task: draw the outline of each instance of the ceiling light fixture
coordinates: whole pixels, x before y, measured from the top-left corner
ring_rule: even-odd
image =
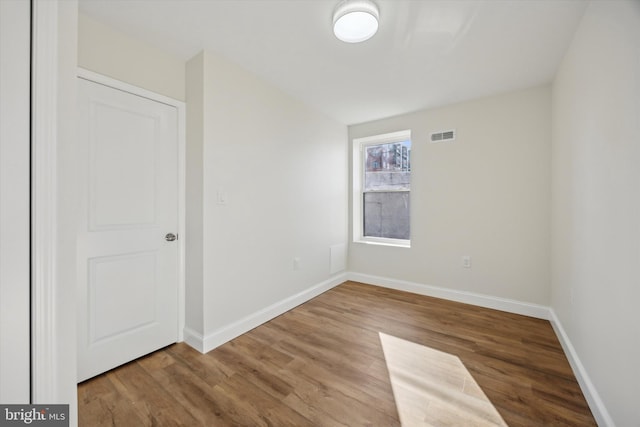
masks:
[[[371,0],[342,0],[335,8],[333,18],[333,27],[335,36],[342,41],[349,43],[355,43],[362,42],[372,37],[378,31],[378,22],[379,14],[378,7]]]

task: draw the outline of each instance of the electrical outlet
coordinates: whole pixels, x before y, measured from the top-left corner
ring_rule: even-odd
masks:
[[[462,256],[462,266],[465,268],[471,268],[471,257],[469,256]]]
[[[299,270],[300,268],[300,261],[301,261],[299,257],[294,257],[293,260],[293,270]]]

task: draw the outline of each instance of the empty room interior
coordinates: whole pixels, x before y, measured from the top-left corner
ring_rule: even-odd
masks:
[[[635,0],[507,0],[501,1],[361,0],[60,0],[24,2],[2,0],[2,152],[2,266],[0,404],[69,404],[70,425],[381,425],[640,426],[640,181],[640,2]],[[371,34],[339,33],[351,11],[373,27]],[[32,80],[14,85],[21,56]],[[32,99],[30,106],[10,101],[13,94]],[[22,135],[31,150],[11,145]],[[13,107],[24,110],[22,128]]]

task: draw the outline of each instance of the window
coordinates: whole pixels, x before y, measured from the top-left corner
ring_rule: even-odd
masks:
[[[410,246],[410,189],[411,167],[411,132],[408,130],[353,140],[353,207],[354,241],[359,242],[385,244],[399,246]]]

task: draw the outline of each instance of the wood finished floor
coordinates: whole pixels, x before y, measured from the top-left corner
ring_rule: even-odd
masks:
[[[443,411],[442,406],[426,402],[419,384],[411,389],[424,400],[407,409],[407,398],[397,405],[389,373],[398,367],[388,368],[384,352],[395,351],[381,345],[381,339],[399,344],[398,348],[425,349],[416,363],[425,364],[429,354],[445,353],[461,362],[481,390],[473,393],[486,396],[508,426],[596,426],[595,422],[549,322],[503,312],[351,282],[347,282],[204,355],[180,342],[78,385],[79,422],[80,426],[359,426],[383,426],[414,425],[498,425],[474,422],[462,423],[467,405],[456,402]],[[428,379],[433,390],[445,390],[453,380],[437,372]],[[417,366],[408,376],[409,383],[418,378],[420,370]],[[446,404],[448,394],[443,392],[440,398]],[[433,381],[442,381],[443,386],[434,387]]]

